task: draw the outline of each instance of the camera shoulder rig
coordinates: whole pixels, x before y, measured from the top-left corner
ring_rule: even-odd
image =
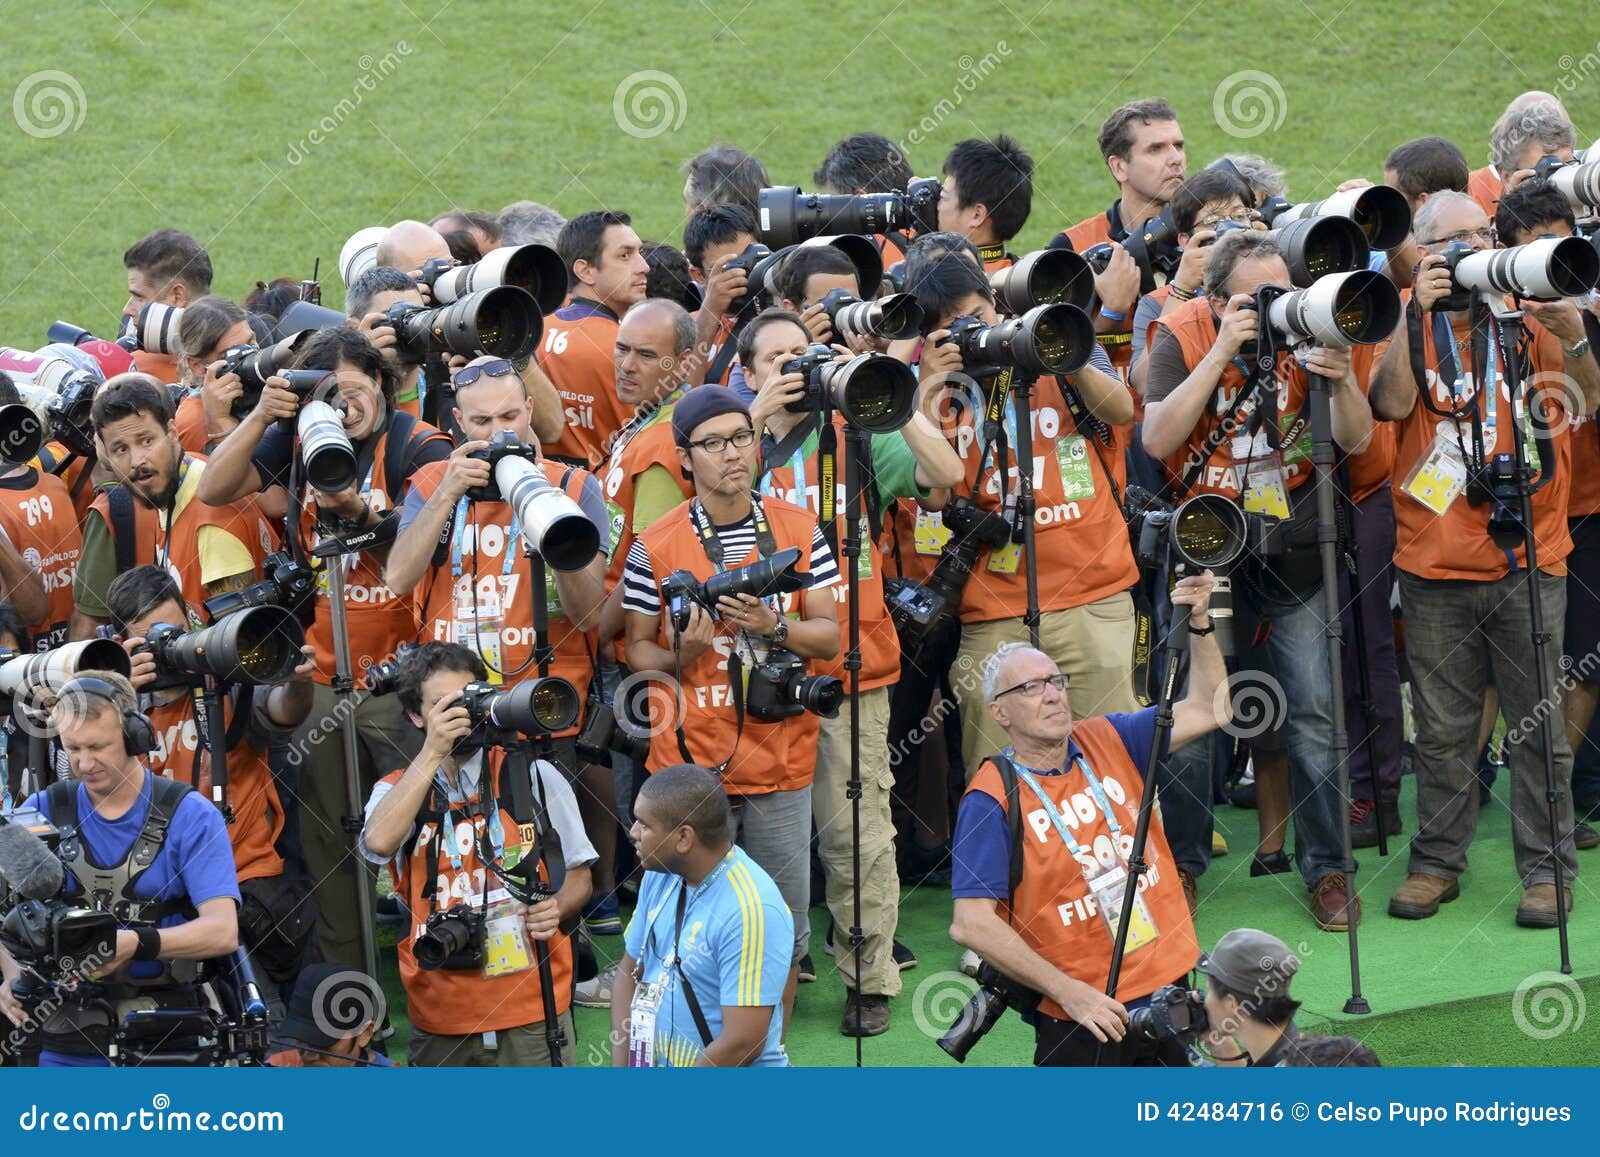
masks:
[[[103,867],[91,862],[80,831],[76,780],[57,781],[46,790],[51,818],[62,834],[58,856],[84,890],[88,905],[113,914],[121,923],[154,925],[174,915],[192,916],[194,911],[187,898],[162,901],[135,897],[135,886],[154,863],[166,841],[177,810],[185,796],[193,789],[189,785],[160,776],[152,776],[151,799],[147,816],[127,855],[119,863]]]

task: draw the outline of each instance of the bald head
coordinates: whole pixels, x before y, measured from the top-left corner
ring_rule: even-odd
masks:
[[[662,769],[649,777],[639,791],[640,798],[646,800],[659,828],[671,830],[686,826],[693,829],[700,846],[713,848],[726,847],[732,840],[732,817],[723,787],[718,778],[705,768],[689,764],[678,764]]]
[[[1510,102],[1505,110],[1506,114],[1520,113],[1540,105],[1551,105],[1567,123],[1571,123],[1570,116],[1559,98],[1548,92],[1533,90],[1521,94]]]
[[[420,269],[425,262],[434,258],[451,258],[450,250],[442,235],[429,225],[413,220],[403,220],[392,226],[377,247],[376,264],[411,272]]]

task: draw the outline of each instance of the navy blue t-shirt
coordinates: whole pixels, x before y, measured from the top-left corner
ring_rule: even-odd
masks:
[[[1008,899],[1010,892],[1011,827],[1006,812],[999,802],[984,792],[968,791],[961,801],[952,842],[952,894],[954,898]],[[1155,733],[1155,709],[1154,705],[1137,712],[1108,714],[1104,718],[1112,725],[1136,767],[1142,768]],[[1069,740],[1068,765],[1080,752],[1076,742]],[[1066,769],[1037,769],[1048,775],[1062,774]]]

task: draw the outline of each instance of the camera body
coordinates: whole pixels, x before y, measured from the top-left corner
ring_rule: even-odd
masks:
[[[407,657],[417,646],[413,643],[402,643],[397,646],[394,657],[389,660],[373,664],[366,672],[367,691],[370,695],[377,696],[392,694],[397,690],[397,682],[401,667]]]
[[[1210,1027],[1202,993],[1179,985],[1167,985],[1155,990],[1145,1007],[1133,1010],[1129,1015],[1128,1034],[1152,1042],[1179,1041],[1196,1036]]]
[[[60,894],[39,900],[13,895],[0,880],[0,901],[11,902],[0,920],[0,943],[23,966],[47,978],[66,978],[76,967],[114,959],[118,924],[113,913],[96,911]],[[38,838],[52,855],[57,855],[62,833],[36,809],[17,809],[0,814],[0,823],[21,826]]]
[[[316,587],[315,573],[308,564],[296,561],[287,551],[279,550],[270,553],[263,559],[261,569],[266,578],[241,590],[219,594],[205,601],[205,610],[213,621],[240,609],[261,606],[278,606],[288,610],[304,625],[309,625],[314,614]]]
[[[846,692],[843,683],[833,676],[809,676],[805,661],[791,651],[774,647],[770,652],[766,661],[755,666],[747,674],[746,709],[751,718],[771,723],[808,712],[830,718],[836,717]]]
[[[1013,540],[1014,532],[1011,524],[1002,513],[981,508],[972,498],[964,496],[952,497],[942,515],[946,527],[951,531],[953,539],[970,540],[993,549],[1001,549]]]
[[[1491,539],[1500,549],[1513,550],[1526,543],[1523,515],[1524,491],[1514,453],[1498,453],[1491,456],[1482,469],[1469,476],[1466,492],[1470,505],[1489,505],[1488,530]]]
[[[581,730],[574,742],[578,755],[585,760],[599,766],[611,766],[611,754],[616,752],[638,763],[647,758],[650,745],[649,735],[637,734],[619,720],[616,707],[599,699],[593,699]]]
[[[426,971],[445,970],[463,971],[481,969],[485,942],[485,913],[467,903],[462,903],[443,910],[435,910],[428,915],[423,933],[413,942],[414,956],[419,967]]]
[[[494,477],[494,467],[502,460],[509,457],[522,458],[530,462],[537,462],[539,457],[537,448],[520,440],[512,431],[500,431],[489,440],[489,445],[468,455],[472,459],[486,462],[490,467],[490,482],[484,486],[470,488],[465,497],[476,502],[500,502],[505,500]]]

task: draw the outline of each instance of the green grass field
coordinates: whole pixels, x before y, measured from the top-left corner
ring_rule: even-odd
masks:
[[[1117,4],[1112,25],[1086,4],[915,5],[877,0],[818,9],[722,0],[661,4],[590,0],[527,7],[432,0],[326,5],[248,0],[222,6],[190,0],[68,0],[49,9],[7,5],[3,77],[14,123],[0,115],[1,342],[34,349],[56,316],[107,331],[125,300],[121,252],[152,227],[184,227],[211,249],[219,294],[239,298],[258,278],[307,276],[320,255],[333,305],[341,298],[332,262],[355,228],[464,205],[495,210],[520,197],[546,201],[568,214],[603,205],[630,209],[646,236],[681,241],[681,161],[708,143],[729,140],[760,155],[777,181],[804,185],[833,140],[869,128],[901,142],[918,173],[934,174],[953,141],[1003,130],[1017,136],[1037,160],[1033,215],[1018,242],[1030,247],[1108,203],[1113,191],[1094,142],[1103,115],[1125,99],[1160,92],[1179,109],[1193,169],[1225,151],[1263,151],[1285,166],[1295,196],[1321,195],[1346,176],[1381,177],[1381,160],[1393,144],[1430,132],[1455,138],[1475,166],[1485,161],[1489,128],[1510,95],[1534,87],[1563,94],[1582,133],[1600,133],[1600,66],[1593,3],[1520,4],[1440,0],[1404,9],[1380,0]]]

